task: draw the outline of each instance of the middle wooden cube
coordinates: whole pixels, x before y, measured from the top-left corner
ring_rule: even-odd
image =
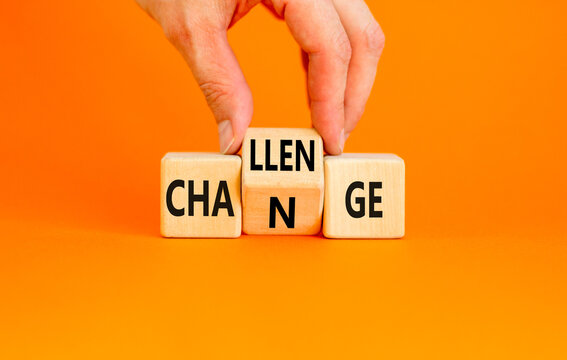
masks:
[[[269,128],[248,128],[242,147],[242,185],[243,231],[248,234],[281,234],[312,235],[320,232],[322,216],[324,192],[323,145],[321,136],[313,129]]]

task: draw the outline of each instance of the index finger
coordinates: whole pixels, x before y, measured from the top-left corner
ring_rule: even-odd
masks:
[[[326,151],[331,154],[339,154],[343,151],[344,143],[345,109],[344,104],[348,70],[351,54],[351,49],[349,39],[331,0],[272,0],[273,10],[284,18],[294,38],[309,57],[308,74],[308,91],[310,100],[313,126],[320,134],[324,141]]]

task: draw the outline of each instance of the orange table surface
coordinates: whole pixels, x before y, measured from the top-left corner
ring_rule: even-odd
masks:
[[[88,3],[65,0],[57,2],[32,1],[3,3],[0,13],[0,104],[2,168],[0,186],[0,359],[151,358],[395,358],[468,359],[491,358],[565,359],[567,355],[567,148],[567,67],[565,1],[481,1],[463,4],[447,0],[432,2],[366,1],[386,33],[386,46],[365,115],[345,146],[346,152],[393,152],[406,161],[406,236],[399,240],[332,240],[319,237],[242,236],[238,239],[164,239],[159,236],[159,159],[168,151],[216,151],[216,127],[205,102],[186,65],[155,24],[132,2],[99,1]],[[310,127],[299,50],[284,25],[258,6],[229,32],[229,36],[256,100],[253,127]]]
[[[18,231],[9,228],[15,223],[1,224],[11,235],[4,238],[1,269],[2,297],[1,358],[303,358],[563,358],[566,354],[566,247],[564,237],[527,235],[522,236],[488,235],[467,236],[441,235],[418,236],[409,234],[404,240],[370,241],[327,240],[315,237],[268,237],[244,236],[240,239],[210,240],[163,239],[156,235],[24,222]]]

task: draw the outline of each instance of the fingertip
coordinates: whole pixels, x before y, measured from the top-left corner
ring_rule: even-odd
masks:
[[[339,155],[343,152],[342,151],[339,146],[331,146],[326,144],[325,147],[325,152],[330,155]]]
[[[344,134],[344,128],[338,135],[334,135],[328,132],[322,133],[318,130],[321,135],[323,139],[324,146],[325,152],[331,155],[340,155],[343,151],[346,138]]]
[[[344,148],[346,140],[345,132],[344,127],[341,131],[340,137],[339,141],[340,139],[339,147],[340,145],[341,154],[344,150]]]
[[[235,131],[234,123],[230,120],[226,120],[219,123],[218,127],[220,151],[221,153],[226,155],[230,155],[238,153],[242,143],[247,126],[243,127],[244,130],[240,129]]]
[[[253,104],[252,95],[250,89],[243,80],[240,84],[233,85],[236,90],[234,94],[230,96],[218,101],[212,108],[218,123],[219,144],[221,153],[226,154],[234,154],[238,152],[247,129],[252,119],[253,109]]]
[[[239,152],[240,146],[241,143],[237,143],[235,138],[234,140],[234,137],[222,153],[224,155],[233,155]]]
[[[253,102],[251,93],[249,88],[247,86],[240,94],[242,95],[234,112],[234,116],[231,121],[232,129],[233,132],[232,141],[227,148],[226,154],[235,154],[240,150],[244,137],[252,119],[253,113]]]
[[[233,134],[232,125],[230,120],[225,120],[218,123],[218,131],[220,151],[222,154],[226,154],[230,149],[230,148],[234,142],[234,138]]]

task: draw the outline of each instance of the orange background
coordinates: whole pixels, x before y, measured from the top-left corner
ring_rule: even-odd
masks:
[[[407,235],[400,241],[339,241],[313,237],[270,237],[248,236],[230,240],[188,240],[159,238],[159,160],[167,151],[217,151],[216,124],[186,66],[154,22],[131,1],[31,1],[5,1],[0,12],[0,101],[2,172],[0,179],[0,358],[293,358],[567,358],[567,170],[567,106],[566,1],[368,1],[388,38],[376,82],[363,119],[345,146],[348,152],[394,152],[405,158],[407,173]],[[258,6],[228,33],[253,92],[256,107],[252,126],[306,127],[310,125],[298,48],[282,23]]]

